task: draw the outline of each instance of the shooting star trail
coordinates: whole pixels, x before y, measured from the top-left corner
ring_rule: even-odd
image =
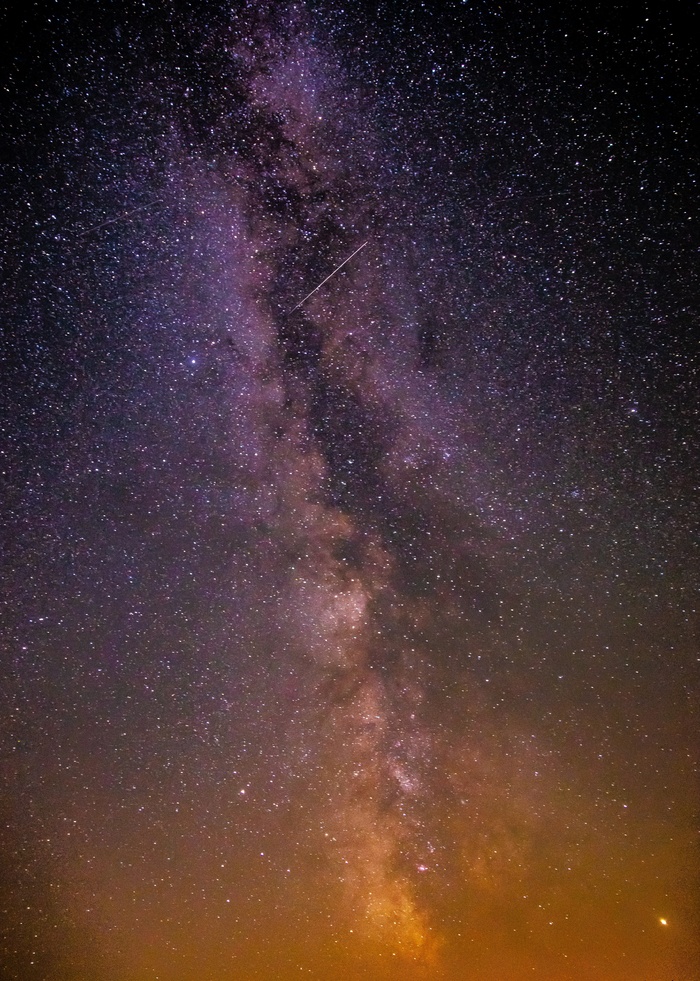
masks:
[[[368,244],[368,239],[329,274],[329,275],[301,300],[297,304],[290,312],[291,313],[295,312],[298,309],[316,292],[327,282],[344,266]]]
[[[163,199],[159,199],[150,203],[121,213],[115,217],[111,218],[89,227],[76,234],[74,238],[79,239],[94,231],[123,220],[128,220],[131,216],[149,209],[163,203]]]
[[[600,187],[580,189],[570,189],[557,192],[538,193],[528,194],[530,193],[511,194],[491,199],[489,203],[502,203],[512,201],[518,201],[544,199],[549,199],[559,197],[591,196],[598,193],[603,193],[604,188]]]

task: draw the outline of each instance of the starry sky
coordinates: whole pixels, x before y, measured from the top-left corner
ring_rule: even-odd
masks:
[[[698,242],[694,138],[698,69],[687,5],[486,3],[244,2],[66,2],[9,8],[2,23],[0,229],[2,552],[0,978],[15,981],[425,981],[698,981],[698,878],[697,396]]]

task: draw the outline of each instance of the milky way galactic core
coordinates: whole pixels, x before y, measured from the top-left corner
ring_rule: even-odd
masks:
[[[2,827],[0,976],[19,981],[285,981],[289,978],[600,981],[698,981],[696,489],[697,206],[690,127],[697,70],[687,33],[667,8],[603,6],[581,12],[503,4],[235,3],[34,6],[3,53],[3,482]]]

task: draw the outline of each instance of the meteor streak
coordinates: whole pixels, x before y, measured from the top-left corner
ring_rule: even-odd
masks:
[[[157,200],[149,203],[121,213],[115,217],[106,220],[94,225],[90,226],[78,233],[75,237],[79,239],[87,235],[92,232],[120,221],[125,220],[138,213],[145,211],[163,203],[162,199]]]
[[[290,312],[290,313],[294,312],[327,282],[344,266],[368,244],[368,239],[329,274],[329,275],[301,300],[297,304]]]

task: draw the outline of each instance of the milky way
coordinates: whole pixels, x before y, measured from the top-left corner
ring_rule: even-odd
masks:
[[[3,432],[5,596],[3,719],[2,977],[50,981],[333,978],[696,979],[693,825],[697,810],[693,692],[697,666],[693,486],[697,463],[691,331],[697,316],[689,117],[692,60],[669,14],[598,12],[596,25],[557,12],[471,6],[249,4],[99,12],[78,4],[29,14],[23,39],[5,54],[4,299],[6,374]]]

